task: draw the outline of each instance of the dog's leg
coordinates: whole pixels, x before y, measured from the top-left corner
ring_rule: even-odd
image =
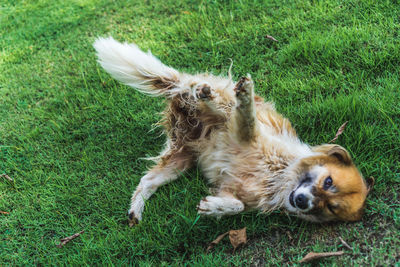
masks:
[[[175,154],[171,153],[171,156],[162,158],[160,162],[144,175],[141,179],[139,184],[133,194],[131,199],[131,203],[130,208],[128,213],[129,217],[129,226],[132,226],[138,223],[142,219],[142,215],[145,203],[145,201],[151,197],[156,191],[159,187],[173,181],[177,179],[179,174],[187,169],[191,164],[190,160],[190,156],[185,157],[179,153]]]
[[[208,196],[202,199],[197,207],[198,213],[202,215],[213,216],[220,218],[221,216],[228,215],[232,215],[237,214],[243,211],[245,207],[243,203],[232,195],[233,194],[225,193],[218,196]]]
[[[231,126],[237,134],[239,141],[245,142],[249,142],[253,140],[256,135],[257,122],[256,117],[256,113],[254,99],[254,84],[249,74],[247,77],[242,77],[236,85],[234,91],[235,89],[237,99],[237,103],[235,111],[231,122],[232,122]]]

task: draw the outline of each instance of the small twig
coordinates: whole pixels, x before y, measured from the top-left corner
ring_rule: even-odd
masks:
[[[330,141],[327,143],[332,143],[332,142],[336,141],[340,134],[341,135],[343,133],[348,122],[347,120],[346,122],[341,125],[338,130],[334,138]]]
[[[0,211],[0,214],[8,215],[10,213],[5,211]]]
[[[350,246],[349,246],[347,242],[345,242],[339,235],[340,242],[341,240],[342,245],[350,250],[352,250],[354,249]]]
[[[294,245],[294,240],[290,232],[291,231],[286,231],[286,233],[288,237],[291,244]]]
[[[76,238],[84,232],[84,230],[80,231],[79,233],[75,233],[74,235],[66,237],[62,239],[60,239],[61,244],[60,242],[58,245],[55,245],[59,248],[63,247],[66,244],[72,240]]]
[[[11,182],[13,182],[13,179],[11,178],[6,174],[1,174],[0,177],[2,177],[6,179]]]
[[[319,253],[311,252],[307,254],[304,258],[299,261],[299,263],[303,263],[312,261],[318,259],[326,257],[335,256],[340,256],[344,254],[344,252],[342,251],[338,251],[336,252],[327,252]]]
[[[265,38],[269,39],[275,42],[278,42],[278,40],[276,40],[273,36],[267,35],[266,34]]]

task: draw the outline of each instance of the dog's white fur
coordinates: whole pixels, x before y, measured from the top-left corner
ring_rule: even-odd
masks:
[[[347,152],[339,146],[332,147],[322,146],[316,150],[300,141],[289,121],[276,112],[272,103],[265,102],[259,97],[254,95],[254,86],[250,77],[243,78],[236,84],[230,77],[226,78],[205,74],[192,75],[180,72],[163,64],[149,52],[144,54],[135,44],[120,43],[111,38],[99,38],[94,44],[101,66],[116,79],[147,94],[166,97],[169,101],[163,121],[168,139],[164,149],[157,159],[157,164],[142,178],[133,195],[129,211],[131,224],[141,221],[145,201],[161,186],[178,178],[179,174],[197,162],[214,188],[215,195],[205,197],[198,205],[199,214],[214,216],[232,215],[250,208],[257,209],[267,212],[282,208],[303,218],[314,221],[324,221],[336,218],[351,220],[359,215],[349,215],[345,218],[324,212],[318,215],[306,213],[314,208],[315,197],[311,187],[301,187],[301,181],[309,171],[315,178],[312,185],[315,189],[319,180],[328,175],[344,168],[339,160],[350,158]],[[301,193],[306,194],[310,203],[307,210],[302,210],[289,202],[292,191],[295,196]],[[362,196],[366,196],[361,176],[351,168],[352,176],[361,187],[357,189]],[[354,210],[360,210],[360,203]]]

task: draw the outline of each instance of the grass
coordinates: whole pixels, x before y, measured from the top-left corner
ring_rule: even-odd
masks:
[[[0,265],[176,265],[294,265],[310,251],[322,252],[344,249],[337,237],[342,236],[354,249],[343,256],[319,261],[324,265],[394,265],[400,261],[400,90],[400,7],[397,1],[352,0],[348,1],[257,1],[152,1],[57,0],[5,1],[0,3],[0,173],[6,173],[15,180],[11,183],[0,177],[0,210],[10,214],[0,214]],[[131,193],[149,164],[143,157],[156,155],[165,140],[159,129],[151,131],[164,105],[162,99],[147,97],[114,81],[97,65],[92,43],[96,37],[111,35],[122,41],[134,41],[144,49],[149,49],[164,62],[181,70],[191,72],[206,71],[225,75],[233,59],[235,78],[249,72],[255,80],[258,93],[275,102],[278,109],[292,121],[303,140],[313,145],[330,141],[343,121],[349,121],[346,131],[336,142],[348,148],[364,175],[376,177],[376,185],[367,202],[366,214],[361,222],[353,223],[312,224],[278,213],[267,215],[251,212],[218,220],[198,217],[195,208],[201,197],[207,195],[207,186],[198,168],[191,170],[175,182],[161,188],[146,205],[143,222],[133,229],[126,225],[126,213]],[[209,242],[227,230],[247,227],[249,244],[234,255],[228,240],[224,241],[207,254],[205,250]],[[54,246],[60,239],[83,229],[85,233],[62,248]],[[278,42],[267,39],[266,35],[274,36]]]

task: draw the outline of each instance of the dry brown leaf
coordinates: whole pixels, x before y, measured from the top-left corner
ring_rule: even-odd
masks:
[[[66,237],[62,239],[60,239],[60,243],[57,245],[55,245],[59,248],[63,247],[66,244],[72,240],[76,238],[84,232],[84,230],[83,230],[79,232],[74,234],[74,235]]]
[[[230,230],[229,233],[229,238],[231,243],[234,248],[234,253],[236,249],[236,248],[241,245],[247,243],[246,226],[245,228],[237,230]]]
[[[2,177],[6,179],[11,182],[13,182],[13,179],[11,178],[6,174],[1,174],[0,177]]]
[[[208,252],[211,249],[221,241],[229,232],[229,231],[227,232],[222,234],[218,236],[215,240],[211,242],[206,251]]]
[[[338,251],[336,252],[327,252],[319,253],[311,252],[307,254],[304,258],[299,261],[299,263],[304,263],[312,261],[318,259],[326,257],[335,256],[340,256],[344,254],[344,252],[342,251]]]
[[[211,242],[206,251],[208,252],[211,249],[221,241],[225,236],[229,234],[229,238],[232,245],[235,253],[236,248],[243,244],[247,243],[246,226],[245,228],[236,230],[231,230],[218,236],[215,240]]]
[[[8,215],[10,213],[5,211],[0,211],[0,214]]]
[[[347,121],[341,125],[338,130],[334,138],[330,141],[327,143],[331,143],[335,141],[336,141],[339,136],[340,135],[344,132],[345,128],[348,123],[348,121]]]
[[[276,40],[273,36],[267,35],[266,34],[265,38],[269,39],[275,42],[278,42],[278,40]]]

